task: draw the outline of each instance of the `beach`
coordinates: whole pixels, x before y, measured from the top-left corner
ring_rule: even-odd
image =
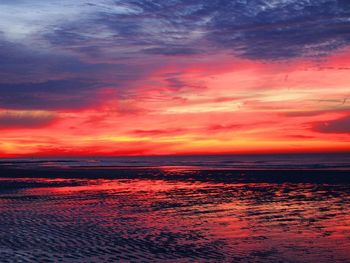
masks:
[[[128,167],[52,167],[23,167],[2,165],[1,169],[0,208],[0,262],[7,262],[350,262],[350,183],[348,170],[267,170],[191,169],[183,167]]]

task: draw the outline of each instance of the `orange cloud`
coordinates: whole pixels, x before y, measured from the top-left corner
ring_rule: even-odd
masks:
[[[104,89],[102,102],[89,108],[72,110],[59,110],[47,112],[23,111],[4,111],[0,112],[1,138],[0,151],[3,156],[26,155],[135,155],[213,153],[236,153],[330,151],[350,151],[350,139],[347,114],[350,110],[349,88],[350,76],[345,68],[348,60],[342,59],[343,54],[335,55],[322,62],[295,60],[284,63],[276,62],[267,63],[236,59],[226,54],[218,54],[204,57],[199,55],[189,61],[184,57],[174,57],[168,65],[155,70],[145,79],[136,81],[127,90]],[[27,140],[28,133],[24,133],[17,128],[35,128],[30,131],[31,140]]]

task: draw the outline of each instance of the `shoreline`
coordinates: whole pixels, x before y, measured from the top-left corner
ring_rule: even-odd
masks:
[[[53,167],[9,167],[0,165],[0,178],[71,178],[94,179],[153,179],[176,180],[187,180],[210,181],[238,183],[303,183],[350,184],[350,170],[314,169],[232,169],[218,168],[209,169],[205,168],[201,169],[177,169],[177,167],[110,167],[71,167],[67,168]]]

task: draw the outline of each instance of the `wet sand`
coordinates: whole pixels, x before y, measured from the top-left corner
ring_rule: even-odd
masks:
[[[170,168],[134,169],[99,168],[91,169],[10,169],[2,166],[0,184],[0,262],[350,262],[350,183],[348,171],[270,171],[264,170],[248,171],[209,170],[203,171]]]

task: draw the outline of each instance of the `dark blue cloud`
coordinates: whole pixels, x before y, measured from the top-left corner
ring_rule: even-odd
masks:
[[[124,51],[147,53],[165,55],[174,55],[181,54],[188,55],[225,48],[240,56],[255,59],[285,59],[303,56],[316,56],[325,55],[334,50],[348,45],[350,41],[350,15],[349,0],[282,0],[278,1],[262,0],[213,0],[209,1],[195,0],[171,0],[166,1],[142,0],[127,0],[122,3],[131,11],[124,13],[98,12],[91,18],[72,25],[66,24],[47,35],[52,44],[71,46],[81,45],[85,47],[93,42],[104,47],[108,44],[110,48],[119,48]],[[102,28],[110,33],[101,39],[101,35],[94,36],[92,32]]]
[[[48,52],[45,50],[30,48],[23,44],[17,43],[13,43],[0,39],[0,108],[15,109],[38,109],[47,110],[60,109],[76,109],[91,106],[99,102],[98,97],[102,88],[112,88],[118,90],[127,89],[129,85],[138,80],[144,79],[148,72],[153,70],[151,66],[145,69],[140,66],[136,66],[131,63],[117,63],[117,61],[107,62],[106,63],[82,60],[78,55],[67,52]]]
[[[217,1],[219,9],[218,15],[214,16],[209,25],[210,29],[209,36],[212,41],[223,47],[231,48],[243,56],[255,59],[283,59],[304,56],[313,56],[326,55],[331,51],[350,44],[350,13],[349,4],[344,1],[320,0],[311,0],[305,1],[299,0],[296,1]]]
[[[62,109],[77,109],[93,105],[97,102],[96,93],[101,84],[77,80],[63,80],[59,81],[49,81],[37,83],[4,84],[0,84],[0,108],[11,109],[24,109],[22,110],[31,109],[51,110]]]
[[[111,65],[104,63],[88,63],[81,60],[78,57],[60,52],[48,52],[44,50],[27,48],[24,44],[13,43],[0,39],[0,83],[19,82],[27,82],[40,80],[44,81],[61,76],[74,74],[75,77],[80,77],[82,78],[88,74],[91,79],[91,73],[103,72],[112,68],[121,68],[123,65]]]
[[[86,0],[80,0],[73,3],[65,0],[66,5],[58,5],[60,1],[52,1],[34,0],[31,4],[25,1],[6,1],[6,6],[11,5],[26,11],[23,16],[19,13],[15,23],[23,23],[18,25],[3,27],[0,13],[0,107],[15,109],[46,109],[79,108],[93,104],[100,89],[106,87],[126,90],[136,82],[144,79],[156,69],[161,67],[165,57],[171,62],[172,56],[183,55],[185,60],[197,54],[209,54],[224,50],[236,56],[260,60],[283,60],[307,56],[316,57],[329,54],[335,50],[350,45],[350,2],[346,0],[278,0],[131,0],[117,1],[109,0],[95,5]],[[168,79],[164,78],[173,89],[189,86],[177,79]],[[78,11],[64,10],[67,4],[68,8],[82,8],[81,16]],[[42,21],[38,22],[35,16],[36,11],[41,11]],[[52,17],[62,11],[62,17]],[[58,11],[46,14],[49,9]],[[28,21],[36,22],[31,25]]]
[[[175,46],[169,45],[165,47],[160,47],[150,48],[142,50],[144,52],[147,54],[164,55],[174,56],[179,55],[192,55],[201,53],[199,49],[183,46]]]
[[[190,0],[188,4],[182,1],[165,1],[161,2],[151,1],[123,1],[123,5],[131,12],[122,13],[104,12],[100,11],[90,17],[85,17],[73,24],[68,22],[55,27],[55,29],[48,31],[42,36],[53,45],[62,48],[74,50],[92,56],[97,55],[102,56],[106,53],[113,53],[113,57],[122,57],[126,55],[178,55],[186,55],[199,53],[199,46],[193,46],[192,38],[199,39],[194,36],[195,32],[203,23],[205,17],[197,16],[190,17],[190,13],[194,12]]]

